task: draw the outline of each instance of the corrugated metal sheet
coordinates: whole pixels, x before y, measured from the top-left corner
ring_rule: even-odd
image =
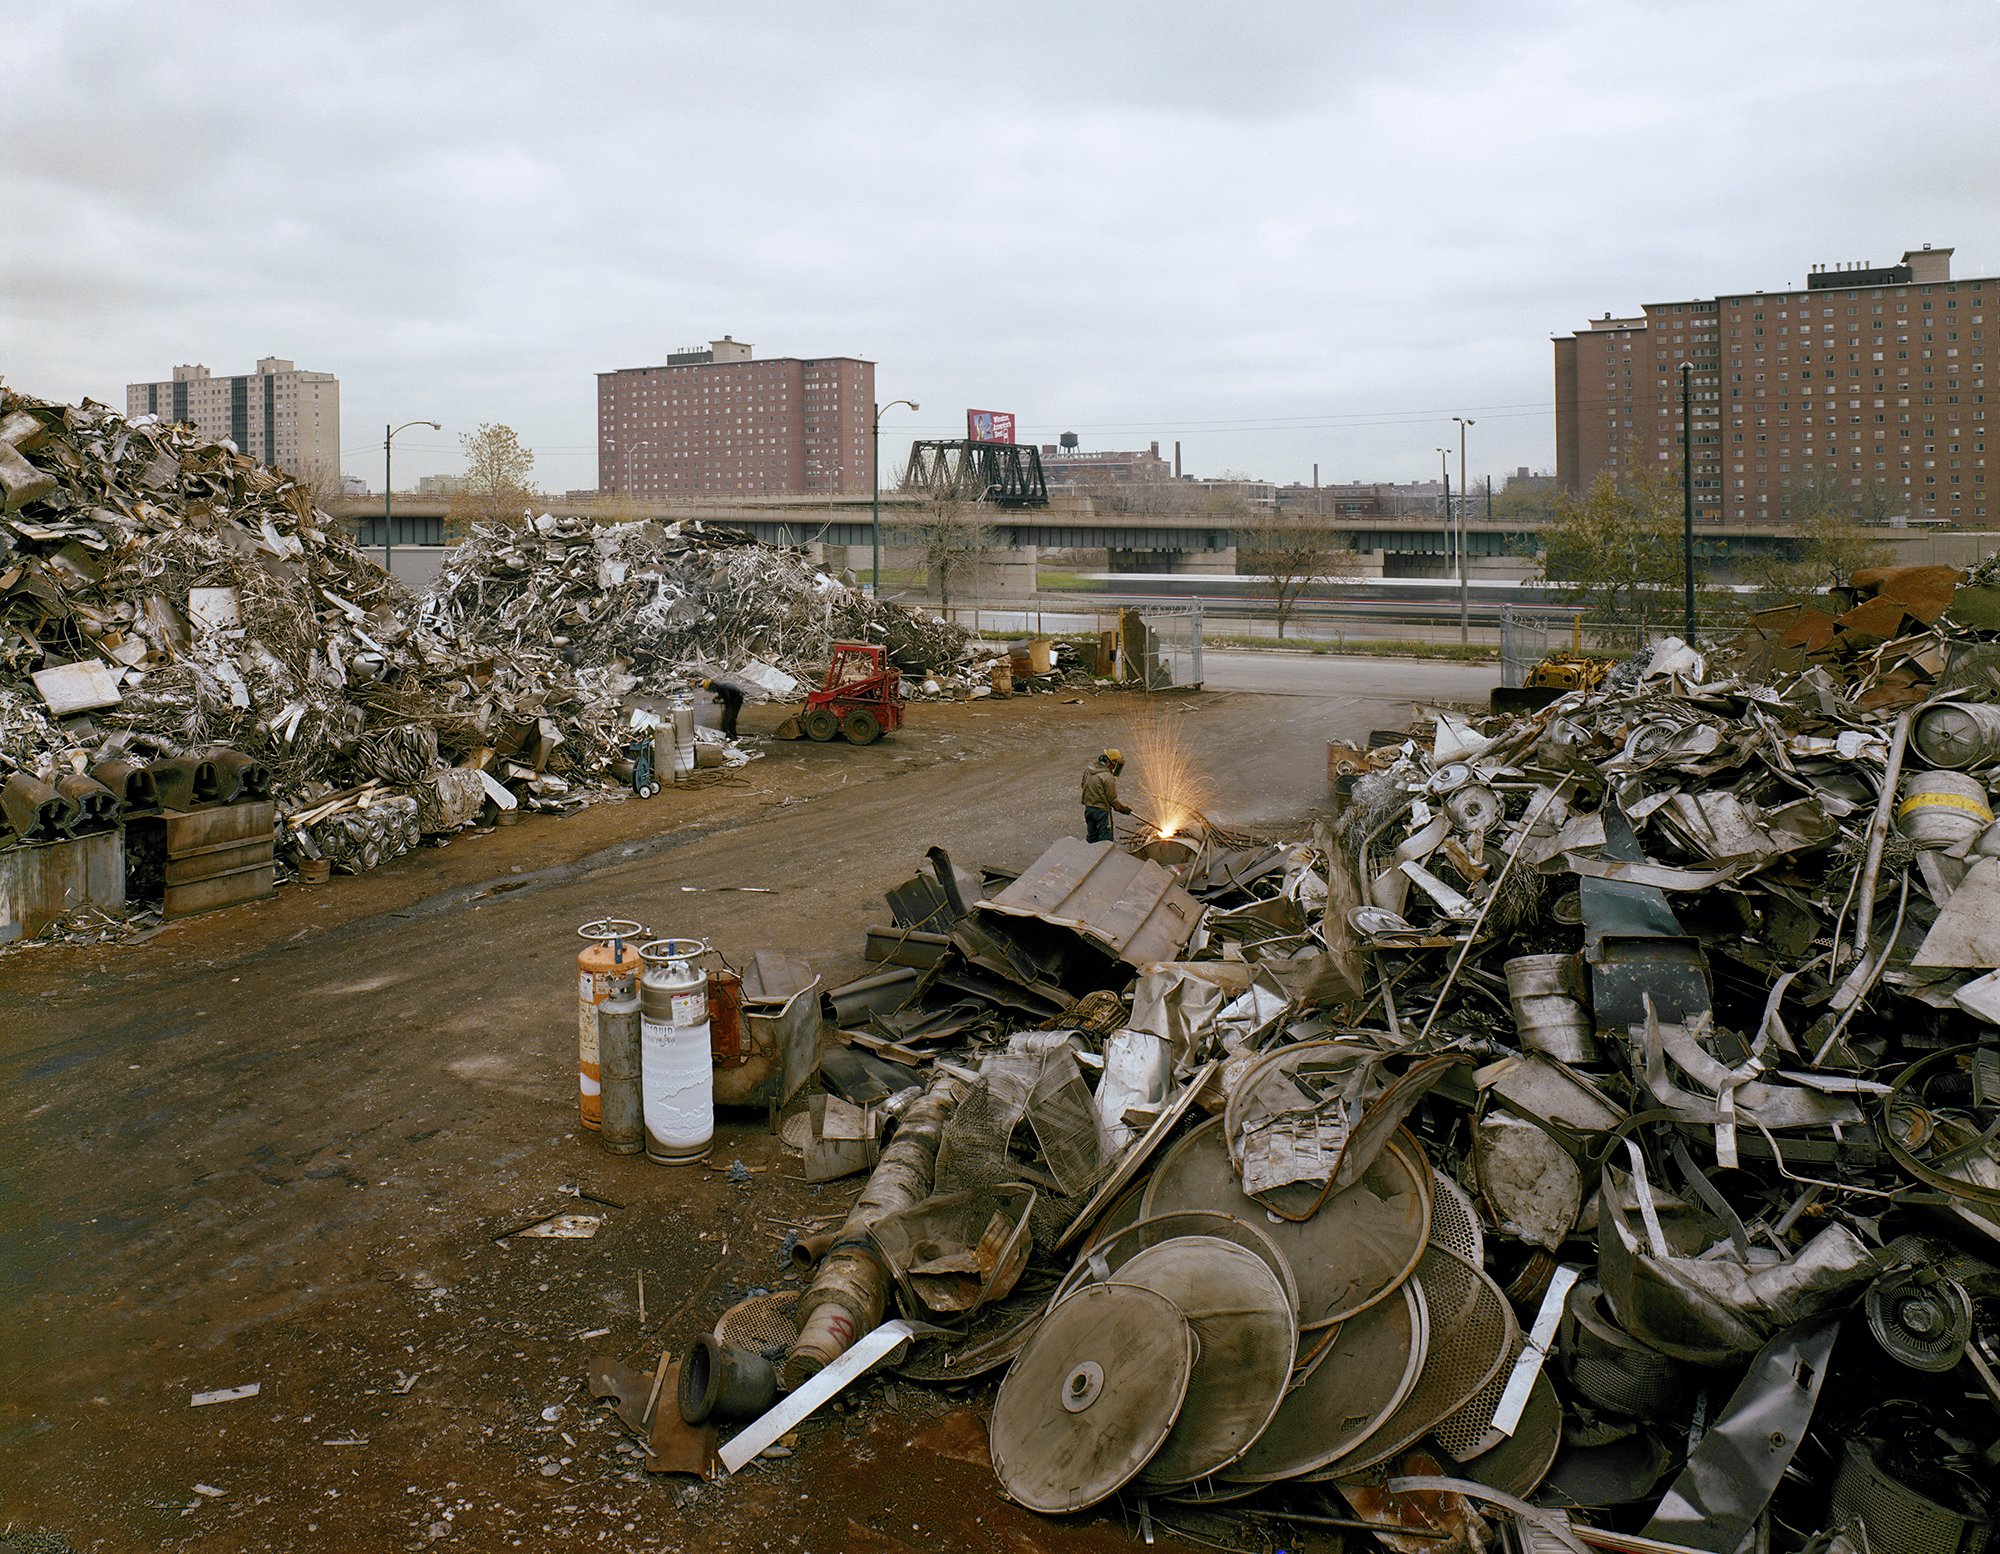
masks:
[[[1073,930],[1120,961],[1135,966],[1179,959],[1199,921],[1202,908],[1161,865],[1127,854],[1112,843],[1090,843],[1067,836],[1054,843],[1030,869],[997,896],[977,904],[977,912],[1031,918]]]

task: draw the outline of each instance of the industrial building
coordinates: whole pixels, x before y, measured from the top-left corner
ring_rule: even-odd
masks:
[[[1760,524],[1784,519],[1786,489],[1808,481],[1844,485],[1855,517],[1889,523],[1982,524],[1995,515],[1987,442],[1994,388],[1988,381],[1987,342],[2000,343],[2000,321],[1984,318],[2000,301],[2000,278],[1954,280],[1950,247],[1907,251],[1897,264],[1816,266],[1803,286],[1646,305],[1638,314],[1606,316],[1554,341],[1558,479],[1563,490],[1579,494],[1602,472],[1626,480],[1648,464],[1679,474],[1683,442],[1681,364],[1688,364],[1696,516],[1708,523]]]
[[[663,365],[598,373],[598,490],[606,496],[651,500],[685,497],[760,495],[866,495],[871,487],[871,423],[874,401],[874,362],[852,357],[754,359],[752,345],[726,336],[705,348],[672,352]]]
[[[273,357],[258,360],[255,373],[217,377],[203,364],[177,365],[168,381],[127,384],[127,416],[156,415],[173,422],[191,424],[205,437],[232,442],[240,451],[264,464],[313,480],[338,478],[340,445],[340,389],[334,374],[299,370],[291,360]]]

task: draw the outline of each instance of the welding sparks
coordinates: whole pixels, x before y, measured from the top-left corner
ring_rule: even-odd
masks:
[[[1165,840],[1200,829],[1203,809],[1215,791],[1183,739],[1179,726],[1157,715],[1136,726],[1127,741],[1134,769],[1134,780],[1147,816],[1159,838]]]

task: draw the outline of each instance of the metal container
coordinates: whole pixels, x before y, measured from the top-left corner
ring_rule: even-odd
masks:
[[[770,1407],[777,1397],[776,1374],[770,1362],[755,1350],[724,1345],[711,1334],[700,1335],[684,1357],[680,1369],[678,1405],[683,1421],[694,1426],[712,1419],[722,1420],[754,1418]]]
[[[1952,771],[1911,772],[1904,781],[1904,796],[1896,808],[1898,829],[1921,848],[1950,848],[1980,836],[1995,820],[1984,782]]]
[[[1980,1510],[1980,1489],[1961,1474],[1940,1466],[1935,1487],[1956,1489],[1960,1504],[1946,1504],[1884,1470],[1880,1445],[1852,1438],[1846,1442],[1842,1464],[1834,1479],[1829,1518],[1836,1524],[1858,1519],[1865,1532],[1865,1547],[1875,1554],[1978,1554],[1988,1546],[1992,1527]]]
[[[1542,954],[1509,959],[1504,967],[1514,1019],[1523,1047],[1569,1063],[1594,1063],[1602,1055],[1590,1015],[1579,994],[1573,956],[1561,954]]]
[[[2000,707],[1981,702],[1959,701],[1942,703],[1923,709],[1912,722],[1911,741],[1920,755],[1934,767],[1959,770],[1977,769],[2000,763]]]
[[[635,942],[646,934],[644,926],[633,920],[603,918],[580,925],[578,935],[589,942],[578,958],[578,1074],[580,1117],[585,1129],[597,1130],[601,1123],[601,1070],[600,1007],[613,995],[631,996],[646,965]]]
[[[635,986],[614,993],[598,1005],[598,1044],[601,1085],[601,1125],[598,1142],[612,1154],[637,1154],[644,1146],[641,1041],[641,1001]]]
[[[749,1039],[744,1018],[741,975],[723,966],[708,974],[708,1009],[715,1103],[724,1106],[756,1106],[768,1103],[776,1068],[775,1056]]]
[[[681,1165],[700,1161],[710,1152],[714,1129],[714,1079],[708,1011],[708,978],[700,963],[709,946],[697,940],[668,938],[639,946],[646,965],[640,984],[642,1104],[646,1153],[655,1163]]]
[[[686,782],[696,768],[695,712],[691,704],[685,697],[677,701],[672,711],[672,724],[674,744],[673,775],[675,781]]]

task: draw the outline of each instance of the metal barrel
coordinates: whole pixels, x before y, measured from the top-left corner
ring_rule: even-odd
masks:
[[[1899,830],[1921,848],[1948,848],[1977,837],[1995,821],[1987,789],[1981,780],[1952,771],[1926,771],[1909,773],[1904,782],[1904,796],[1895,810]]]
[[[641,1001],[636,989],[614,993],[598,1006],[598,1046],[601,1092],[601,1123],[598,1142],[612,1154],[634,1154],[644,1148],[641,1039]]]
[[[2000,708],[1984,702],[1958,701],[1935,704],[1916,715],[1911,728],[1911,740],[1920,755],[1933,767],[1966,771],[2000,763]]]
[[[1572,956],[1561,954],[1545,954],[1510,958],[1504,967],[1514,1019],[1523,1047],[1568,1062],[1593,1062],[1601,1055],[1591,1018],[1575,990]]]

